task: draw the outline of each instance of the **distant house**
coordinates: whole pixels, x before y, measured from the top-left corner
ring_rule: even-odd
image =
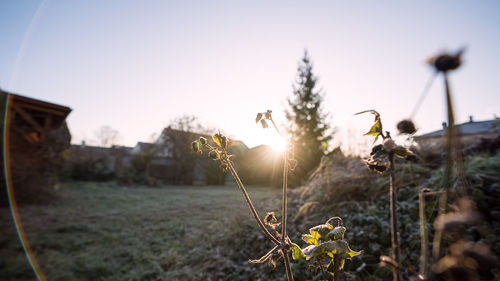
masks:
[[[277,186],[281,185],[283,168],[283,157],[282,153],[277,153],[270,145],[259,145],[243,152],[238,160],[240,175],[245,182],[245,183],[258,185],[271,186]]]
[[[474,121],[471,116],[469,122],[467,122],[455,125],[456,130],[457,134],[460,138],[463,144],[469,144],[477,142],[485,138],[490,138],[492,139],[498,137],[500,134],[500,119],[496,118],[491,120],[479,121]],[[421,145],[432,146],[438,146],[442,144],[443,137],[446,133],[447,127],[446,123],[443,123],[443,129],[439,130],[415,137],[415,141]]]
[[[18,203],[25,203],[49,201],[53,195],[58,182],[58,172],[62,164],[62,152],[69,147],[71,136],[65,122],[66,117],[72,110],[68,107],[6,92],[0,90],[1,115],[6,117],[6,122],[1,124],[3,132],[4,124],[8,126],[2,141],[4,145],[8,145],[8,156],[6,160],[6,165],[10,165],[12,183]]]
[[[194,154],[191,150],[191,142],[197,140],[201,137],[205,137],[214,147],[215,145],[210,135],[179,130],[167,126],[162,132],[156,143],[159,147],[159,154],[167,161],[163,167],[161,175],[166,182],[177,184],[224,184],[227,180],[232,181],[231,175],[224,175],[218,166],[218,162],[209,159],[207,155],[200,156]],[[227,151],[231,154],[235,155],[236,158],[249,148],[242,142],[237,140],[229,139]]]
[[[80,180],[96,180],[125,179],[133,177],[149,184],[154,184],[158,181],[169,184],[223,184],[227,181],[234,181],[230,175],[222,173],[217,162],[212,160],[206,155],[196,155],[191,150],[191,142],[203,135],[212,145],[216,145],[209,135],[179,130],[166,127],[156,142],[139,142],[133,147],[118,146],[108,147],[89,146],[84,144],[78,145],[71,145],[66,162],[66,167],[69,171],[70,178]],[[249,148],[242,142],[230,139],[228,145],[228,152],[232,154],[237,158]],[[125,173],[135,173],[134,175]]]
[[[95,180],[99,181],[106,180],[110,180],[114,178],[118,178],[122,175],[124,167],[129,162],[134,148],[130,147],[113,145],[112,147],[103,147],[86,145],[84,141],[79,145],[73,144],[66,153],[65,166],[65,172],[70,179],[77,180]]]

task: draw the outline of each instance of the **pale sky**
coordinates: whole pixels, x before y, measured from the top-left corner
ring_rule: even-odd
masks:
[[[285,123],[286,98],[291,97],[298,62],[307,48],[314,64],[313,72],[319,77],[318,85],[324,90],[323,108],[330,113],[331,126],[337,128],[337,141],[353,136],[362,136],[373,120],[371,116],[353,116],[358,110],[375,109],[381,113],[385,128],[395,131],[396,122],[409,115],[432,71],[424,62],[427,57],[445,49],[453,51],[467,45],[463,67],[450,75],[458,122],[467,121],[470,114],[477,120],[491,119],[495,114],[500,116],[500,54],[500,1],[185,1],[123,1],[22,0],[0,2],[0,87],[5,90],[35,98],[68,106],[74,109],[67,119],[72,135],[72,142],[92,141],[99,126],[108,125],[119,131],[122,137],[119,144],[133,146],[138,141],[148,141],[153,133],[159,133],[173,118],[185,114],[197,115],[205,125],[220,129],[252,147],[266,141],[266,136],[254,120],[256,113],[271,108],[278,123]],[[414,120],[421,133],[439,129],[445,118],[442,78],[438,77]]]

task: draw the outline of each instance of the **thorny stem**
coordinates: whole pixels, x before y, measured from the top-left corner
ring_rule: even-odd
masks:
[[[390,168],[390,188],[389,192],[390,198],[390,212],[391,234],[392,254],[392,258],[396,265],[395,269],[393,271],[393,281],[401,281],[402,279],[401,272],[399,267],[400,259],[400,248],[398,236],[397,208],[397,198],[396,194],[397,190],[395,177],[394,158],[394,154],[392,151],[389,155]]]
[[[231,162],[228,158],[227,155],[224,160],[226,162],[231,173],[235,179],[239,187],[243,194],[251,212],[257,223],[262,231],[274,244],[279,245],[281,244],[280,241],[269,232],[259,217],[251,200],[241,180],[235,170]],[[225,149],[224,152],[225,154]]]

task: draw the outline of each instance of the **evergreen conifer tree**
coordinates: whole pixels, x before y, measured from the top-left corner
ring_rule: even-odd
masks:
[[[294,147],[294,156],[298,163],[297,168],[292,176],[292,183],[296,185],[306,178],[309,172],[318,165],[327,148],[327,143],[333,137],[327,132],[329,127],[325,120],[327,116],[321,109],[322,96],[321,91],[316,89],[317,77],[313,74],[311,61],[306,49],[304,55],[299,63],[297,80],[293,86],[293,97],[287,101],[291,109],[286,111],[286,116],[289,123],[288,132],[291,137],[291,141]]]

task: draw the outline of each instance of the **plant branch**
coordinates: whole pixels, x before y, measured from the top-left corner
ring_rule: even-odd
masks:
[[[402,279],[401,272],[399,267],[400,259],[400,248],[398,234],[397,209],[397,192],[395,175],[394,158],[394,152],[390,152],[389,156],[390,168],[390,188],[389,192],[390,202],[390,216],[391,234],[392,254],[392,258],[396,265],[393,271],[393,281],[401,281]]]
[[[334,281],[340,280],[339,279],[339,270],[340,272],[339,267],[340,259],[338,254],[334,256],[334,261],[333,259],[334,267]]]
[[[288,163],[288,146],[283,153],[284,160],[283,171],[283,185],[282,190],[283,188],[282,205],[282,222],[281,243],[287,243],[287,231],[286,233],[287,225],[287,197]],[[285,249],[282,249],[283,258],[288,280],[293,281],[293,274],[291,269],[290,262],[288,255]],[[283,137],[280,131],[271,117],[270,120],[278,134],[282,139]]]
[[[279,245],[281,244],[281,242],[269,232],[259,217],[255,208],[240,178],[239,177],[226,153],[224,149],[225,156],[224,160],[227,164],[230,171],[232,175],[236,181],[238,186],[242,192],[248,205],[251,212],[257,223],[262,231],[274,244]]]
[[[426,209],[425,199],[426,195],[424,190],[418,187],[419,197],[419,208],[420,230],[421,250],[420,259],[419,274],[423,280],[427,280],[428,252],[428,241],[426,225],[427,221],[426,218],[425,207]]]
[[[286,250],[287,249],[281,249],[282,254],[284,259],[284,263],[287,275],[287,277],[288,281],[293,281],[294,279],[292,271],[288,254]]]
[[[454,130],[454,115],[452,102],[450,90],[447,76],[447,72],[443,72],[444,81],[445,85],[447,108],[448,125],[446,135],[446,164],[443,179],[443,192],[440,197],[439,203],[438,216],[444,215],[446,211],[450,182],[451,182],[451,175],[453,162],[452,157],[452,153]],[[436,229],[436,232],[434,236],[432,253],[434,260],[438,260],[441,255],[441,249],[442,229]]]

